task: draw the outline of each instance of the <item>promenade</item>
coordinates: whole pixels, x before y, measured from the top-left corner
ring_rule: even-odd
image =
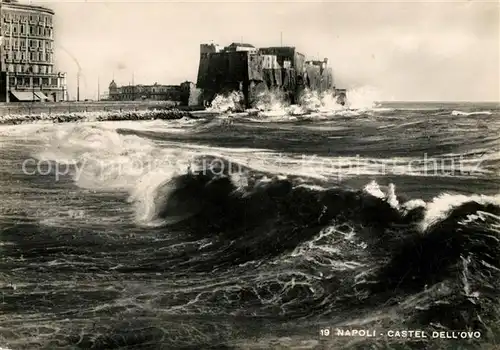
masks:
[[[197,116],[195,112],[200,111],[204,108],[199,107],[177,106],[173,103],[168,101],[85,101],[87,102],[33,103],[20,103],[0,104],[0,124],[21,124],[37,122],[52,122],[56,123],[90,121],[146,120],[157,119],[162,119],[167,120],[185,118],[183,117],[196,118]]]
[[[175,108],[179,110],[198,110],[203,109],[198,107],[176,106],[174,102],[168,101],[87,101],[83,102],[31,102],[9,103],[0,103],[0,116],[13,115],[24,115],[55,114],[71,113],[94,112],[127,111],[136,111],[158,109],[168,109]]]

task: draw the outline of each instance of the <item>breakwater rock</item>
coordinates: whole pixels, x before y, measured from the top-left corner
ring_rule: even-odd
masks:
[[[49,114],[15,115],[8,115],[0,116],[0,124],[7,125],[11,125],[41,122],[56,123],[79,122],[106,121],[129,121],[152,120],[158,119],[167,120],[172,120],[186,118],[197,118],[189,112],[176,109],[164,109],[160,110],[121,111],[103,111],[64,113]]]

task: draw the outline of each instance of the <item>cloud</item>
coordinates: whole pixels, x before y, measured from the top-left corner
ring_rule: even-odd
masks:
[[[97,76],[110,81],[113,75],[119,84],[129,83],[133,71],[137,83],[157,82],[175,84],[187,79],[195,81],[199,62],[199,43],[213,40],[221,44],[244,40],[258,46],[279,44],[282,31],[285,45],[293,45],[309,56],[329,57],[339,84],[347,87],[369,85],[377,87],[386,98],[435,100],[446,99],[499,100],[499,25],[498,2],[454,1],[430,2],[419,1],[389,2],[251,3],[115,2],[84,3],[80,2],[66,3],[42,4],[56,10],[56,33],[58,42],[78,60],[89,82],[88,90],[81,92],[95,97]],[[76,66],[66,54],[57,52],[59,68],[68,72],[70,89],[75,89]]]

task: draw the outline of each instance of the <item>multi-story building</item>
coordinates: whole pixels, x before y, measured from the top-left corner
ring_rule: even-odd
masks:
[[[53,22],[54,12],[50,9],[44,7],[19,3],[13,0],[0,0],[0,16],[1,20],[0,35],[0,102],[45,101],[62,101],[67,99],[66,74],[54,70],[54,33]]]
[[[114,80],[109,84],[109,99],[117,101],[153,100],[158,101],[172,101],[179,102],[182,104],[188,104],[189,97],[191,89],[193,89],[194,84],[190,82],[185,82],[179,85],[161,85],[157,83],[150,85],[132,85],[118,86]]]

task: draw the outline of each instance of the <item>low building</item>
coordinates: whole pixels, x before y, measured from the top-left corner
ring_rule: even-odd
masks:
[[[193,88],[194,84],[190,82],[185,82],[179,85],[163,85],[156,83],[152,85],[132,85],[118,86],[114,80],[109,84],[109,99],[116,101],[138,101],[142,100],[165,101],[172,101],[187,105],[189,100],[190,92]]]

